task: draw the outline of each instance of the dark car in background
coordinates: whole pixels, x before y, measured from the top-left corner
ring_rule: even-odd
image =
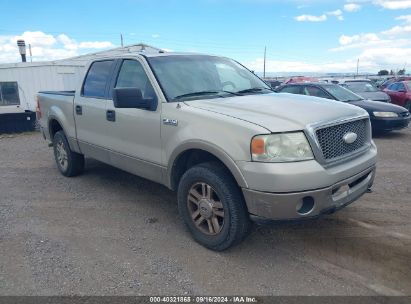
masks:
[[[284,81],[284,84],[298,83],[311,82],[318,82],[319,80],[318,78],[305,76],[294,76]]]
[[[267,83],[271,88],[275,89],[279,87],[282,83],[282,81],[278,80],[268,79],[264,79],[265,83]]]
[[[276,91],[279,93],[288,93],[319,97],[348,103],[362,108],[368,112],[371,120],[373,132],[379,133],[402,129],[407,127],[410,121],[410,112],[403,107],[391,104],[368,100],[365,99],[351,91],[337,84],[315,83],[298,83],[294,84],[289,84],[279,87]]]
[[[386,93],[377,88],[370,80],[348,80],[341,84],[340,85],[342,86],[357,94],[365,99],[376,101],[386,102],[390,102],[391,101],[390,96]]]
[[[395,82],[390,85],[384,90],[390,97],[393,103],[405,107],[409,112],[411,109],[411,80],[409,81]]]

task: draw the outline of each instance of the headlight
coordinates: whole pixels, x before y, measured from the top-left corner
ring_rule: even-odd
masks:
[[[287,133],[264,135],[257,136],[252,139],[251,146],[252,160],[262,162],[289,162],[313,159],[312,151],[304,133],[302,132],[294,132],[292,133]]]
[[[393,112],[373,112],[374,116],[377,117],[387,117],[385,118],[394,117],[398,117],[398,114]]]

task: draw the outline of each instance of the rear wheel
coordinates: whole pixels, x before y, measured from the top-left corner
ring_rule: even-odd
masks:
[[[63,131],[57,131],[53,138],[53,145],[55,160],[58,168],[61,173],[65,176],[70,177],[78,175],[82,173],[84,169],[84,156],[75,152],[71,151],[68,141]]]
[[[180,215],[196,241],[202,245],[213,250],[220,251],[224,250],[242,241],[246,236],[250,229],[251,224],[246,206],[240,190],[234,179],[221,164],[214,162],[200,164],[191,168],[183,175],[179,184],[178,191],[178,205]]]

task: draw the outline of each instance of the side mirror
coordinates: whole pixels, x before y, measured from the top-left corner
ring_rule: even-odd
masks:
[[[126,87],[122,88],[113,88],[113,100],[115,108],[135,108],[151,110],[156,110],[152,108],[155,106],[155,99],[152,98],[148,99],[143,98],[141,90],[137,88],[131,87]]]

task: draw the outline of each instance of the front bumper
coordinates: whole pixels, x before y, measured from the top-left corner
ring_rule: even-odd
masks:
[[[256,221],[279,220],[290,220],[314,217],[326,213],[331,213],[348,205],[360,197],[372,186],[375,174],[375,166],[371,166],[365,170],[351,177],[324,188],[309,191],[285,193],[272,193],[252,190],[243,188],[243,193],[251,219]]]
[[[399,130],[408,127],[408,126],[410,122],[410,117],[387,118],[378,118],[372,117],[371,119],[371,123],[373,131],[386,131]]]

